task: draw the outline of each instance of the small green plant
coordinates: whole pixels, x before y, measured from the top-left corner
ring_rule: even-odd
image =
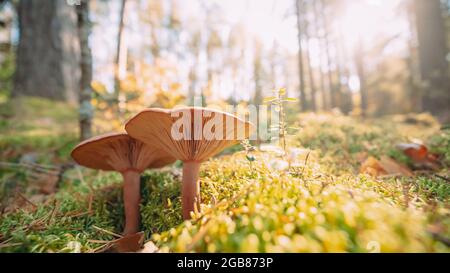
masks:
[[[279,113],[279,123],[271,125],[271,130],[279,132],[278,136],[273,139],[279,138],[279,144],[283,150],[285,156],[287,153],[287,145],[286,138],[288,135],[288,129],[296,129],[296,128],[288,126],[286,120],[286,114],[284,104],[287,102],[295,102],[299,101],[295,98],[286,97],[286,88],[279,88],[281,89],[274,90],[275,96],[265,98],[264,103],[271,104],[275,108],[275,112]]]

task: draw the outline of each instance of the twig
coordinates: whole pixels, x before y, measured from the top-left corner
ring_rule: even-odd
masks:
[[[37,208],[37,205],[32,202],[21,193],[18,191],[16,191],[16,194],[24,200],[24,201],[33,206],[33,208]]]
[[[448,182],[450,182],[450,178],[443,176],[442,176],[438,174],[434,174],[435,176]]]
[[[305,159],[304,164],[303,168],[302,166],[302,170],[301,173],[303,177],[303,173],[306,166],[308,162],[309,156],[311,152],[312,151],[308,151],[308,152]]]
[[[91,239],[87,240],[87,242],[99,244],[107,244],[117,241],[117,240],[108,241],[106,240],[100,240]]]
[[[102,252],[104,251],[110,248],[111,248],[113,241],[108,243],[107,243],[96,248],[91,251],[94,253]]]
[[[91,192],[89,195],[88,211],[88,212],[92,212],[92,206],[94,198],[94,196]]]
[[[0,166],[9,167],[25,167],[30,168],[49,169],[57,169],[59,168],[53,165],[48,165],[33,163],[22,163],[4,162],[0,162]]]
[[[124,236],[115,233],[93,225],[92,228],[93,226],[93,228],[108,234],[118,238],[122,238]]]
[[[59,206],[59,202],[58,204],[57,200],[54,201],[54,206],[51,212],[49,219],[47,220],[47,224],[49,224],[53,218],[54,218],[57,213],[57,209]]]
[[[4,162],[0,162],[0,167],[7,168],[22,168],[36,172],[42,173],[55,174],[55,175],[60,173],[61,168],[59,167],[47,165],[42,165],[34,163],[26,164],[28,163],[16,163]]]
[[[76,212],[76,213],[71,215],[70,213],[69,213],[64,216],[74,218],[86,215],[88,215],[92,214],[92,211],[88,210],[89,211],[81,212]]]
[[[12,243],[8,244],[1,244],[0,247],[1,248],[13,247],[14,246],[22,245],[24,243]]]
[[[13,238],[12,237],[0,243],[0,248],[4,245],[10,242]]]

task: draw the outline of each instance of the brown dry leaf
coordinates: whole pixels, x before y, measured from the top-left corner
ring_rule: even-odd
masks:
[[[402,164],[387,156],[381,156],[380,161],[379,161],[381,166],[386,172],[388,174],[399,174],[410,177],[414,175],[413,174],[411,170],[406,166]]]
[[[376,176],[383,175],[387,174],[387,173],[383,168],[380,163],[377,159],[371,156],[370,156],[363,162],[360,168],[360,173],[364,173],[368,174],[372,176]]]
[[[360,169],[360,173],[364,173],[368,174],[372,176],[391,175],[398,175],[398,174],[406,176],[413,176],[412,172],[409,168],[389,157],[385,156],[381,156],[380,160],[379,160],[371,156],[365,160],[362,164]]]
[[[416,167],[420,169],[429,169],[436,170],[440,168],[439,156],[435,154],[430,153],[428,149],[425,145],[418,143],[400,143],[396,147],[403,151],[403,153],[411,159]]]
[[[144,232],[140,232],[135,234],[129,235],[127,235],[119,239],[114,242],[109,250],[111,252],[121,253],[130,252],[135,252],[141,249],[142,249],[144,241]]]

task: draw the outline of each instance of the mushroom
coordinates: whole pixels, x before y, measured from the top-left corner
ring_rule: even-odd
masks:
[[[125,222],[124,235],[130,235],[138,232],[140,219],[139,207],[140,201],[140,174],[147,168],[159,168],[174,162],[174,158],[162,150],[146,145],[140,141],[132,138],[125,133],[113,133],[99,136],[83,141],[75,147],[71,154],[72,158],[79,164],[89,168],[110,171],[117,171],[121,173],[123,178],[123,193],[125,213]]]
[[[235,144],[249,136],[252,128],[251,124],[242,120],[235,116],[224,112],[211,109],[195,107],[185,107],[171,110],[156,108],[147,109],[137,114],[126,123],[125,128],[129,135],[145,143],[156,145],[177,159],[183,161],[182,194],[182,201],[183,219],[191,219],[191,212],[195,210],[195,207],[199,208],[200,199],[199,171],[201,163],[212,157],[226,148]],[[156,144],[153,139],[160,139]]]

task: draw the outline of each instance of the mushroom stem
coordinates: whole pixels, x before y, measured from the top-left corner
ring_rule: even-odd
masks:
[[[183,219],[187,220],[191,218],[190,213],[192,210],[193,212],[196,204],[199,209],[200,201],[200,196],[199,175],[200,163],[191,161],[189,162],[184,162],[183,165],[182,191],[182,201]]]
[[[122,173],[124,182],[123,189],[123,193],[125,216],[125,222],[124,235],[134,234],[139,231],[140,219],[140,173],[135,171],[126,171]]]

